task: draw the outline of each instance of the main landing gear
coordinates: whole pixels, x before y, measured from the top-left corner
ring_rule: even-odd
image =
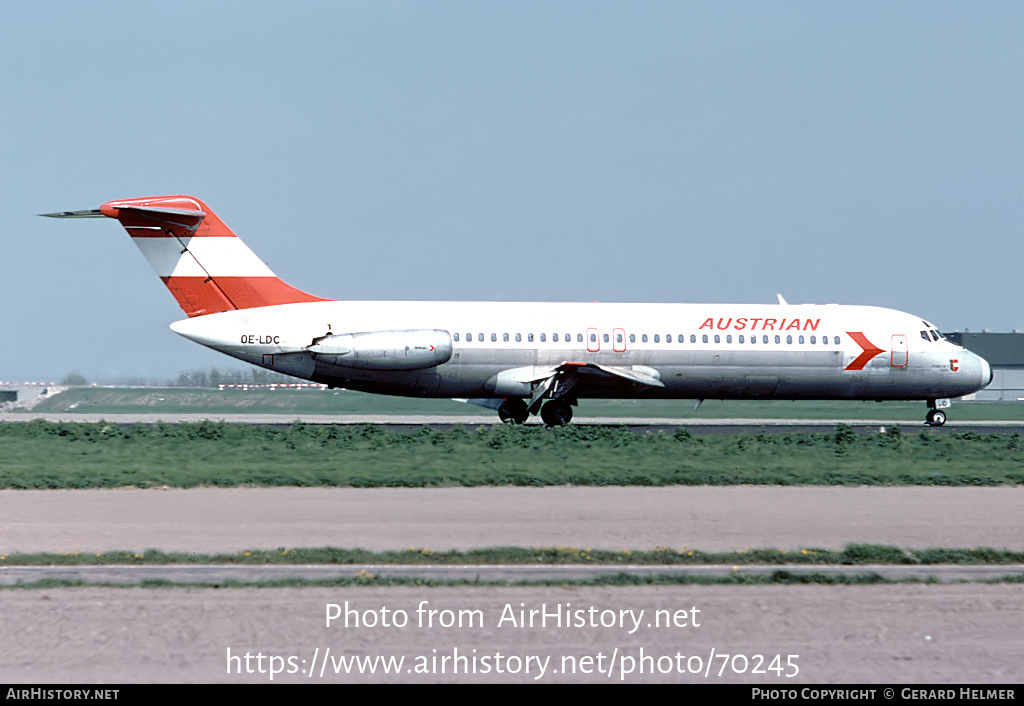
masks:
[[[541,417],[545,424],[549,426],[561,426],[567,424],[571,421],[573,415],[571,405],[563,399],[557,399],[546,402],[541,410]]]
[[[540,415],[544,423],[549,426],[562,426],[567,424],[571,421],[573,414],[570,402],[563,399],[549,400],[541,408]],[[526,422],[529,416],[527,405],[521,398],[510,398],[503,401],[498,410],[498,414],[501,421],[522,424]]]
[[[526,403],[522,399],[516,398],[510,398],[503,401],[498,409],[499,419],[503,422],[511,422],[517,424],[522,424],[526,422],[529,416]]]

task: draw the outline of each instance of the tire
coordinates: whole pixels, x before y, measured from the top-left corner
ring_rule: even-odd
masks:
[[[522,424],[526,422],[528,418],[527,406],[523,400],[516,398],[511,398],[504,401],[498,410],[499,419],[503,422],[510,422],[516,424]]]
[[[569,423],[573,417],[571,406],[567,403],[561,400],[553,400],[546,403],[541,410],[541,417],[545,424],[552,427],[565,425]]]

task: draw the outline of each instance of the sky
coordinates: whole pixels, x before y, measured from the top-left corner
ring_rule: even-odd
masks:
[[[239,368],[242,364],[176,336],[167,326],[184,315],[117,222],[107,219],[64,221],[36,217],[44,212],[92,208],[114,199],[181,193],[199,197],[283,279],[304,291],[336,299],[685,302],[766,302],[867,304],[913,312],[945,330],[1024,330],[1021,284],[1024,160],[1024,4],[1016,2],[603,2],[371,1],[64,2],[1,0],[0,10],[0,313],[0,381],[58,380],[74,371],[93,381],[176,377],[180,371]]]

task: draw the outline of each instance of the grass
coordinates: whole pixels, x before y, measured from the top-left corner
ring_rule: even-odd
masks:
[[[94,553],[80,552],[0,555],[0,566],[83,565],[156,565],[179,564],[197,565],[220,564],[253,565],[336,565],[359,564],[408,565],[550,565],[625,564],[673,566],[682,565],[937,565],[945,564],[1000,565],[1024,563],[1024,552],[986,548],[934,548],[915,550],[885,545],[850,544],[841,550],[814,548],[786,551],[778,549],[756,549],[734,552],[705,552],[693,549],[660,547],[653,550],[599,550],[556,547],[541,548],[501,547],[474,550],[437,552],[422,548],[378,552],[330,547],[265,550],[254,550],[225,554],[170,553],[153,550],[138,553],[121,551]]]
[[[0,488],[95,488],[104,487],[285,486],[418,487],[502,485],[721,485],[744,484],[797,485],[1016,485],[1024,482],[1024,439],[1017,434],[905,432],[897,425],[882,433],[856,434],[845,423],[823,433],[694,434],[683,426],[672,432],[637,433],[624,427],[576,425],[555,429],[498,425],[440,431],[425,425],[411,432],[373,425],[311,425],[297,422],[285,428],[217,422],[123,426],[108,423],[34,422],[0,425]]]
[[[886,545],[849,545],[842,550],[806,549],[790,552],[772,549],[709,553],[696,550],[660,548],[648,551],[603,551],[566,548],[539,548],[503,547],[466,551],[435,552],[412,548],[401,551],[373,552],[357,549],[326,548],[253,550],[229,554],[204,555],[148,551],[139,553],[125,552],[0,555],[0,566],[163,565],[178,564],[197,565],[479,565],[597,564],[612,567],[617,564],[660,566],[699,565],[721,565],[733,567],[727,575],[664,573],[640,575],[612,569],[609,573],[586,579],[549,579],[516,581],[468,579],[438,579],[375,575],[363,569],[351,575],[320,579],[289,578],[249,582],[234,580],[185,584],[164,579],[143,579],[139,584],[125,583],[106,584],[83,580],[49,579],[0,587],[9,589],[74,587],[93,585],[120,587],[139,585],[144,588],[193,587],[334,587],[380,585],[448,586],[459,585],[752,585],[787,584],[850,585],[939,582],[934,577],[893,579],[867,569],[868,565],[934,565],[938,564],[1009,565],[1024,563],[1024,553],[986,548],[909,550]],[[972,581],[978,583],[1021,583],[1024,575],[1008,574],[1002,577]],[[864,572],[851,574],[831,572],[827,566],[865,566]],[[743,570],[742,566],[777,565],[779,570],[764,573]],[[794,570],[795,566],[824,567],[811,572]]]
[[[129,583],[96,583],[79,580],[49,579],[34,582],[0,586],[0,590],[47,590],[92,587],[160,589],[206,588],[221,589],[244,588],[333,588],[381,586],[444,587],[473,586],[574,586],[727,586],[792,585],[859,586],[890,584],[932,584],[940,582],[931,578],[890,579],[873,572],[850,575],[839,575],[822,572],[796,573],[781,570],[768,574],[757,574],[738,572],[725,576],[677,574],[660,574],[640,576],[623,573],[599,576],[588,579],[571,579],[520,581],[488,581],[473,579],[438,580],[415,577],[400,577],[367,575],[314,580],[300,578],[252,582],[229,580],[218,582],[180,582],[158,579],[146,579],[137,584]],[[1024,574],[970,582],[992,584],[1013,584],[1024,583]]]

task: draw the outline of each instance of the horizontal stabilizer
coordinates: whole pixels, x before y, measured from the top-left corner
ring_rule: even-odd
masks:
[[[44,217],[59,218],[98,218],[105,217],[101,210],[97,209],[91,209],[89,210],[67,211],[39,214],[37,214]]]

